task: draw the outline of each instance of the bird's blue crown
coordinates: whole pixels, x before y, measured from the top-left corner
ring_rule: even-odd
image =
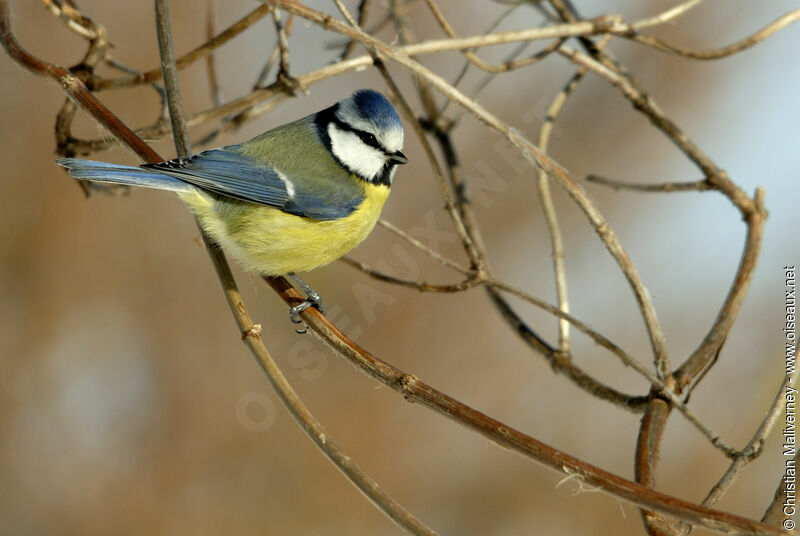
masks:
[[[367,89],[357,91],[353,94],[352,99],[356,109],[364,120],[372,121],[377,126],[382,129],[388,130],[393,129],[402,129],[402,124],[398,115],[391,103],[380,93],[374,90]]]

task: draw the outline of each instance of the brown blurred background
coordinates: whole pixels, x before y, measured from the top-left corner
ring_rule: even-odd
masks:
[[[64,98],[55,84],[35,77],[0,56],[0,534],[400,534],[321,455],[282,408],[237,333],[190,213],[170,194],[136,190],[126,197],[85,196],[55,164],[53,123]],[[301,396],[335,439],[397,499],[443,535],[642,534],[637,510],[599,493],[574,494],[576,485],[479,437],[375,384],[309,336],[295,335],[284,305],[258,278],[237,270],[237,279],[268,346]],[[790,26],[747,52],[714,63],[684,60],[619,40],[611,46],[668,114],[749,194],[762,184],[770,213],[759,266],[744,307],[719,361],[691,399],[696,412],[734,446],[745,445],[782,380],[782,265],[800,262],[796,208],[800,159],[797,144],[800,26]],[[592,398],[552,371],[500,319],[480,289],[456,295],[430,295],[377,283],[339,262],[308,275],[342,328],[379,356],[461,400],[575,456],[630,478],[639,417]],[[587,172],[642,182],[699,180],[698,171],[606,82],[590,75],[565,107],[551,153],[589,192],[615,229],[653,296],[674,362],[679,362],[699,344],[729,288],[743,245],[745,227],[732,205],[717,193],[656,195],[611,192],[582,182]],[[466,173],[472,177],[502,176],[501,189],[486,192],[477,206],[496,275],[550,301],[554,299],[549,243],[532,172],[493,134],[468,116],[455,136]],[[572,312],[648,364],[652,359],[633,295],[578,209],[556,188],[554,192],[564,227]],[[384,218],[427,241],[431,225],[440,229],[434,246],[463,261],[419,144],[407,128],[408,165],[399,172]],[[549,101],[574,70],[562,57],[553,58],[497,79],[479,98],[482,104],[535,140]],[[677,44],[700,48],[727,45],[797,6],[794,1],[752,2],[709,2],[656,33]],[[727,466],[725,460],[681,417],[674,414],[667,428],[658,480],[661,490],[698,502]],[[143,71],[158,65],[151,2],[81,1],[80,8],[109,29],[115,59]],[[11,2],[13,26],[24,46],[47,60],[69,66],[80,60],[85,44],[35,1]],[[379,76],[369,70],[316,84],[309,93],[217,142],[237,142],[338,100],[357,87],[385,88]],[[266,18],[216,55],[225,97],[247,93],[275,39]],[[718,507],[760,519],[784,467],[775,435]],[[455,282],[458,276],[420,255],[380,228],[352,256],[365,262],[433,282]],[[647,383],[578,333],[573,342],[579,364],[620,389],[644,394]],[[297,22],[291,39],[293,72],[304,73],[335,57],[337,37]],[[101,93],[102,100],[131,125],[149,124],[158,116],[156,92],[142,88]],[[174,0],[171,12],[178,55],[204,41],[204,7]],[[502,8],[494,3],[439,2],[460,35],[481,33]],[[575,1],[585,17],[622,12],[630,22],[666,9],[676,1]],[[211,106],[202,62],[180,73],[186,109],[193,113]],[[217,3],[218,28],[225,28],[257,4],[240,0]],[[463,64],[457,53],[424,57],[424,63],[452,80]],[[441,36],[419,2],[409,12],[420,38]],[[518,302],[522,315],[553,340],[555,320]],[[105,133],[79,113],[75,132],[84,137],[102,137]],[[535,12],[523,9],[501,29],[537,25]],[[93,157],[132,164],[135,157],[117,148]],[[170,140],[154,142],[161,155],[175,155]],[[391,66],[402,86],[412,94],[407,73]],[[483,51],[487,59],[499,60],[507,51]],[[468,90],[483,75],[472,73],[464,87]],[[329,2],[306,3],[333,12]],[[192,130],[198,140],[211,128]]]

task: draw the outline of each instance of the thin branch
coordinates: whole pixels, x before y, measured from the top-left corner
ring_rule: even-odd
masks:
[[[96,28],[93,27],[93,22],[70,3],[66,3],[53,0],[41,0],[45,7],[68,26],[75,33],[91,41],[97,39],[98,35]]]
[[[713,325],[700,345],[676,372],[676,378],[680,384],[688,384],[692,377],[704,369],[706,364],[712,359],[716,351],[723,343],[731,329],[740,309],[753,275],[758,257],[763,236],[763,229],[767,215],[764,205],[764,190],[760,188],[756,190],[755,201],[755,211],[746,216],[748,231],[741,259],[733,283]]]
[[[666,193],[692,191],[705,191],[715,189],[707,179],[687,182],[647,183],[636,183],[620,181],[592,174],[586,176],[586,181],[609,187],[615,190],[626,190],[643,192]]]
[[[485,33],[491,33],[506,17],[512,13],[522,4],[522,0],[519,0],[516,4],[512,5],[495,20]],[[452,82],[453,87],[458,87],[466,75],[469,70],[470,62],[467,58],[463,64],[461,69]],[[512,57],[514,58],[528,47],[529,43],[525,42],[519,44],[517,49]],[[449,99],[444,103],[438,115],[443,115],[450,103]],[[474,52],[478,49],[470,49],[470,52]]]
[[[558,305],[562,311],[569,312],[564,247],[557,214],[550,190],[548,176],[543,170],[539,168],[537,184],[540,195],[540,199],[545,216],[551,240],[551,247]],[[552,133],[554,123],[567,100],[583,78],[585,74],[586,69],[579,69],[568,82],[552,102],[546,113],[545,120],[540,129],[538,144],[542,152],[547,153],[550,137]],[[558,322],[559,330],[559,350],[563,353],[569,352],[569,323],[562,319]],[[605,36],[599,47],[605,47],[610,40],[610,36]]]
[[[547,359],[554,371],[563,373],[577,386],[592,395],[609,402],[629,411],[641,412],[648,401],[648,397],[639,397],[621,392],[593,378],[574,363],[569,353],[560,352],[545,341],[523,321],[495,287],[486,285],[486,288],[490,297],[501,316],[517,333],[524,342]]]
[[[166,92],[163,86],[157,82],[153,82],[148,85],[153,88],[158,94],[161,102],[159,117],[159,121],[163,120],[168,121],[169,113],[167,102]],[[139,76],[141,72],[128,66],[123,64],[106,52],[103,61],[110,67],[125,73]]]
[[[212,101],[215,106],[220,106],[224,102],[218,80],[215,62],[215,57],[212,51],[206,58],[206,69],[209,81],[209,89]],[[206,30],[206,36],[208,40],[212,39],[215,32],[215,0],[207,0],[207,7]]]
[[[651,382],[655,382],[655,386],[663,388],[664,385],[631,356],[603,335],[591,328],[587,324],[554,306],[532,295],[502,281],[492,278],[488,274],[479,279],[492,289],[505,291],[526,302],[572,324],[580,331],[587,335],[596,343],[617,355],[624,364],[631,367]],[[386,222],[381,220],[383,225],[391,229],[413,246],[428,254],[442,263],[455,269],[466,275],[473,277],[477,275],[474,271],[469,271],[443,257],[406,233]],[[546,345],[549,353],[557,353],[556,349]]]
[[[300,87],[296,79],[291,76],[290,65],[290,56],[287,33],[281,18],[279,10],[275,9],[272,14],[275,28],[278,39],[278,47],[279,69],[277,77],[277,81],[284,84],[293,92]]]
[[[713,60],[723,58],[743,51],[750,48],[763,41],[773,34],[800,19],[800,9],[786,13],[760,30],[730,45],[710,50],[695,50],[683,48],[667,43],[655,37],[636,33],[622,36],[666,52],[689,58],[701,60]]]
[[[379,219],[378,224],[400,237],[416,248],[430,256],[430,257],[444,265],[454,269],[465,275],[474,275],[474,271],[468,269],[452,260],[445,257],[399,228],[384,219]]]
[[[702,0],[689,0],[685,2],[647,19],[640,20],[632,25],[635,29],[639,30],[645,28],[663,24],[670,22],[694,8],[704,1]]]
[[[159,52],[161,60],[162,76],[164,81],[173,136],[178,158],[183,159],[192,154],[191,145],[185,120],[176,64],[170,24],[169,7],[169,0],[155,0],[156,24]]]
[[[567,47],[561,47],[558,52],[580,66],[583,66],[609,81],[614,86],[633,104],[635,108],[646,115],[656,127],[664,133],[704,174],[713,186],[729,197],[736,207],[745,215],[756,211],[754,201],[729,180],[723,171],[715,165],[707,155],[697,147],[676,124],[667,118],[650,96],[644,93],[632,84],[630,79],[587,55]]]
[[[212,39],[180,57],[176,59],[176,68],[180,70],[205,57],[253,25],[271,11],[271,6],[261,5]],[[157,67],[143,73],[139,76],[133,77],[97,80],[94,84],[94,90],[101,90],[133,86],[155,81],[161,79],[161,68]]]
[[[370,0],[360,0],[358,8],[358,21],[354,24],[358,27],[363,28],[365,24],[370,5]],[[348,40],[339,58],[339,61],[347,59],[355,49],[357,41],[353,40]]]
[[[280,60],[282,53],[282,46],[281,44],[282,38],[288,53],[288,38],[291,34],[295,18],[294,15],[290,15],[285,25],[281,25],[284,35],[283,39],[279,32],[276,38],[276,43],[270,54],[255,83],[253,86],[253,90],[264,88],[267,84],[269,74],[276,61]],[[288,64],[288,57],[286,63]]]
[[[506,72],[528,66],[541,60],[558,48],[562,42],[563,38],[559,38],[548,46],[541,52],[530,57],[518,60],[510,60],[498,65],[493,65],[484,61],[472,51],[468,49],[462,51],[467,60],[476,67],[487,72],[496,74]],[[450,38],[455,38],[456,34],[445,18],[441,10],[434,0],[424,0],[442,29]]]
[[[399,278],[379,271],[370,267],[364,263],[346,256],[341,258],[342,262],[358,270],[376,280],[403,287],[415,289],[421,292],[448,293],[454,293],[464,291],[483,283],[482,279],[474,275],[469,277],[458,283],[445,285],[428,283],[424,281],[415,281]]]

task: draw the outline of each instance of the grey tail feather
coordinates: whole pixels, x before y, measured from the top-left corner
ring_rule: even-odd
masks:
[[[73,158],[56,159],[57,164],[67,169],[70,175],[74,178],[81,180],[112,183],[178,192],[187,192],[196,188],[176,178],[150,170],[139,167],[112,164],[104,162]]]

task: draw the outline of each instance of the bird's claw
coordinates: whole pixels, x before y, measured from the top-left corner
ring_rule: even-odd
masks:
[[[299,318],[299,315],[310,307],[314,307],[319,310],[322,314],[325,314],[325,309],[320,297],[315,291],[309,294],[306,300],[297,305],[291,307],[289,314],[290,321],[295,324],[303,324],[303,320]],[[307,326],[294,330],[299,334],[304,334],[308,332],[308,326]]]
[[[291,308],[289,314],[290,321],[295,324],[302,324],[304,323],[302,319],[298,318],[298,315],[307,309],[311,306],[311,302],[308,300],[306,300],[301,303]],[[295,330],[298,334],[304,334],[308,332],[308,327],[304,326],[303,328],[299,328]]]

